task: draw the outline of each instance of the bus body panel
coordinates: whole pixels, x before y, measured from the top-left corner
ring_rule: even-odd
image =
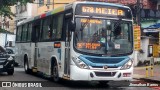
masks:
[[[61,51],[65,49],[60,48],[62,47],[64,47],[62,42],[61,41],[61,45],[63,45],[59,48],[54,48],[54,42],[41,42],[37,43],[37,48],[38,50],[37,55],[38,53],[37,58],[37,67],[38,71],[40,71],[48,75],[51,75],[51,62],[52,58],[55,58],[57,63],[58,63],[59,69],[59,73],[62,72],[63,68],[63,65],[61,65],[63,61],[62,59],[61,61],[62,57],[64,59],[63,52],[65,51]],[[61,73],[60,76],[62,76]]]
[[[100,80],[105,81],[109,81],[113,80],[113,81],[128,80],[132,80],[133,71],[133,67],[127,70],[103,70],[105,69],[101,70],[103,69],[97,70],[93,70],[81,69],[74,65],[71,65],[71,74],[70,78],[71,80],[80,81],[102,81]],[[116,72],[116,73],[113,77],[109,76],[96,76],[95,72],[105,73],[103,74],[107,73]],[[124,77],[123,74],[124,73],[130,73],[130,76],[128,77]],[[93,77],[90,76],[91,72],[93,75]],[[117,76],[121,75],[120,76],[120,77]]]
[[[19,64],[23,66],[24,64],[24,59],[26,58],[24,58],[26,54],[26,56],[28,60],[29,66],[31,69],[34,65],[34,51],[35,43],[28,42],[30,43],[16,43],[16,53],[17,51],[16,55],[16,59]]]

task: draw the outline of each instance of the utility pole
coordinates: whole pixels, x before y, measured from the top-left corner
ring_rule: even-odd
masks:
[[[140,41],[140,37],[141,35],[140,35],[140,32],[141,32],[141,8],[142,8],[142,5],[141,3],[140,0],[137,0],[136,7],[135,8],[136,9],[136,23],[137,25],[135,26],[134,31],[136,30],[139,31],[139,33],[137,34],[134,32],[134,36],[137,38],[137,40],[134,40],[135,43],[137,43],[137,44],[134,44],[135,51],[134,51],[134,66],[137,66],[138,62],[139,62],[139,58],[138,57],[139,52],[138,49],[140,49],[141,46],[140,46],[140,43],[141,41]],[[138,30],[136,29],[137,26]],[[137,38],[138,37],[138,38]],[[138,46],[138,47],[137,47]],[[137,48],[137,49],[136,49]]]
[[[136,11],[136,21],[139,27],[140,25],[141,27],[141,10],[142,4],[141,6],[140,0],[137,0]]]

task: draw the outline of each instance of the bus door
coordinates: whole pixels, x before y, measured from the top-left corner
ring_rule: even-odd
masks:
[[[65,35],[66,33],[65,38],[65,58],[64,61],[65,59],[64,64],[64,74],[68,76],[70,75],[70,47],[71,33],[69,27],[71,20],[71,18],[65,18],[65,25],[64,23],[65,27],[64,25],[64,31],[66,32]]]
[[[39,55],[39,51],[37,43],[39,39],[40,33],[40,20],[39,20],[35,22],[33,28],[33,36],[32,34],[33,40],[35,44],[34,47],[35,45],[34,52],[34,62],[33,60],[34,64],[32,65],[34,65],[32,69],[34,69],[32,70],[37,69],[37,63],[39,62],[37,62]],[[34,72],[34,71],[33,70],[33,72]],[[37,71],[35,71],[35,72],[36,72]]]

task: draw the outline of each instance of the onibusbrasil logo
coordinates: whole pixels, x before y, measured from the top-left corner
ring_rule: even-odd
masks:
[[[33,82],[2,82],[2,87],[42,87],[42,84],[41,83]]]

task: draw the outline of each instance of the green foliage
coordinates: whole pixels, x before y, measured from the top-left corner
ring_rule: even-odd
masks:
[[[0,29],[0,33],[4,33],[13,34],[13,33],[1,28]]]
[[[19,2],[22,4],[25,4],[29,2],[31,3],[34,1],[32,0],[0,0],[0,15],[4,15],[2,16],[7,17],[12,18],[10,17],[15,15],[11,12],[11,7],[10,6],[16,5],[18,1]]]
[[[15,16],[14,15],[11,11],[10,7],[8,6],[0,6],[3,8],[0,8],[0,15],[4,15],[3,16],[11,18],[11,16]]]

